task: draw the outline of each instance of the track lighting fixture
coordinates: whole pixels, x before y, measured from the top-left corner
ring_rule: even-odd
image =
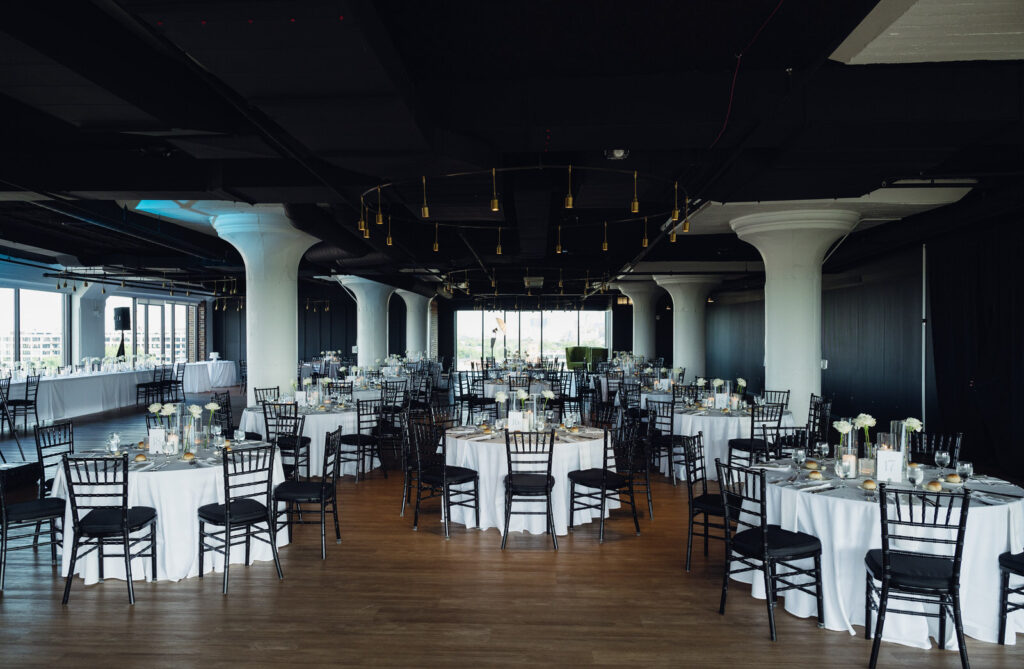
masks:
[[[496,255],[502,255],[501,234],[502,229],[500,225],[498,228],[498,234],[496,250]]]
[[[602,244],[602,252],[608,252],[607,227],[607,221],[604,221],[604,236]]]
[[[433,252],[439,252],[438,229],[438,225],[439,224],[435,223],[435,236],[433,244]]]
[[[674,204],[671,215],[672,222],[678,222],[680,219],[680,213],[678,203],[678,184],[677,180],[674,184]]]

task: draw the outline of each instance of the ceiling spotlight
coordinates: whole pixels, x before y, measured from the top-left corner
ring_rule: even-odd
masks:
[[[620,148],[618,149],[608,149],[604,150],[604,155],[607,160],[623,160],[629,157],[629,150]]]

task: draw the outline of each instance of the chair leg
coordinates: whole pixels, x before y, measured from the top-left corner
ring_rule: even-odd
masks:
[[[224,531],[224,566],[222,590],[222,594],[227,595],[228,593],[230,560],[231,544],[231,528],[230,524],[226,524]]]
[[[51,555],[51,566],[55,566],[58,564],[57,559],[57,554],[56,550],[57,544],[56,521],[55,519],[50,519],[49,524],[50,545]],[[0,585],[0,589],[2,589],[2,585]]]
[[[450,499],[451,491],[450,486],[447,481],[443,481],[442,498],[442,507],[444,518],[445,536],[446,540],[450,539],[450,520],[451,504]]]
[[[720,615],[724,615],[726,606],[729,579],[731,568],[731,553],[727,545],[726,552],[726,556],[723,576],[722,589],[720,601]]]
[[[476,523],[476,529],[481,529],[480,514],[480,507],[479,484],[479,477],[474,478],[474,507]]]
[[[199,527],[199,578],[204,578],[204,533],[205,523],[200,520]]]
[[[156,536],[156,525],[155,523],[150,526],[150,540],[151,562],[151,573],[153,582],[157,580],[157,559]]]
[[[871,626],[871,621],[872,599],[873,595],[871,585],[871,580],[872,578],[870,574],[866,574],[865,581],[865,613],[864,617],[865,639],[872,639]]]
[[[71,558],[62,601],[62,605],[67,605],[69,598],[72,581],[74,576],[77,558],[77,554],[80,538],[76,532],[73,537]]]
[[[0,592],[3,591],[5,580],[5,574],[7,554],[7,535],[6,531],[0,536]]]
[[[1005,637],[1009,595],[1008,591],[1009,587],[1009,572],[1001,568],[999,621],[998,642],[1001,645],[1005,645]],[[2,589],[2,580],[0,580],[0,589]]]
[[[505,500],[505,514],[504,531],[502,537],[501,548],[503,551],[506,547],[509,530],[510,522],[512,498],[510,491],[506,489]]]
[[[884,625],[885,614],[887,606],[888,594],[888,586],[883,583],[881,592],[879,596],[875,633],[875,637],[873,641],[872,650],[869,662],[869,669],[873,669],[876,667]]]
[[[946,626],[947,610],[945,598],[940,598],[939,607],[939,632],[938,645],[940,650],[945,650],[946,646]]]
[[[775,602],[774,598],[775,592],[774,576],[775,568],[775,562],[762,563],[762,571],[765,584],[766,603],[769,621],[770,637],[773,642],[777,640],[774,614]]]
[[[577,497],[575,491],[576,484],[572,481],[570,481],[570,508],[568,528],[570,532],[574,532],[575,501],[576,503]]]
[[[649,514],[649,519],[653,521],[653,505],[650,487],[650,473],[648,469],[645,474],[645,487],[647,500],[648,504]]]
[[[693,536],[694,515],[691,509],[688,515],[689,515],[688,529],[685,568],[686,572],[690,572],[691,566],[691,560]]]
[[[341,544],[341,538],[339,522],[339,511],[335,491],[332,498],[332,513],[334,521],[334,526],[336,534],[336,543]]]
[[[401,504],[400,517],[404,517],[404,512],[407,502],[410,490],[410,479],[411,475],[409,470],[407,469],[404,476],[403,483],[402,502]]]
[[[551,535],[553,544],[554,550],[558,551],[558,546],[554,523],[553,520],[553,516],[551,500],[551,492],[549,489],[546,499],[548,529]]]
[[[414,519],[413,530],[416,531],[418,530],[418,519],[420,507],[422,496],[422,485],[420,481],[417,481],[417,490],[415,506],[414,511]]]
[[[814,557],[815,565],[815,585],[818,625],[819,628],[824,628],[824,615],[822,585],[821,555],[819,554]]]
[[[320,518],[321,540],[321,547],[322,559],[326,560],[326,500],[322,500],[320,507]]]
[[[105,560],[103,547],[104,545],[102,541],[99,541],[97,549],[98,553],[99,562],[98,569],[98,578],[99,582],[104,582],[105,579],[104,574],[104,564]]]
[[[134,605],[135,601],[131,565],[131,558],[129,537],[129,533],[126,529],[122,534],[122,543],[124,554],[126,578],[130,605]]]
[[[600,515],[599,538],[599,543],[603,543],[605,522],[605,513],[607,497],[607,489],[602,488],[600,492],[601,496],[601,502],[599,511]]]
[[[953,611],[954,623],[958,646],[961,662],[963,669],[969,669],[969,662],[966,648],[960,602],[960,597],[958,592],[954,592],[951,597]]]
[[[631,478],[630,480],[628,490],[635,528],[636,534],[638,537],[640,534],[640,529],[637,512],[634,492]]]
[[[273,556],[276,569],[278,574],[279,580],[283,580],[283,573],[279,557],[279,554],[277,544],[277,535],[276,528],[273,523],[272,518],[268,517],[267,522]]]

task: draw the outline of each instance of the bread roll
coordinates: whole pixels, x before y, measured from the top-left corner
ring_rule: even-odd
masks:
[[[870,479],[866,479],[862,484],[862,487],[866,490],[873,490],[877,489],[877,485],[875,481]]]
[[[147,461],[147,459],[146,455],[142,454],[137,454],[134,459],[135,462],[142,462]]]
[[[195,459],[195,455],[191,452],[187,452],[183,455],[182,459],[186,461],[190,461]]]
[[[818,471],[811,471],[808,475],[808,480],[823,480],[822,472]]]
[[[931,481],[924,485],[924,490],[932,492],[942,492],[942,487],[940,481]]]
[[[945,480],[947,483],[958,484],[962,483],[962,479],[960,475],[955,473],[952,473],[945,476]]]
[[[805,460],[804,467],[809,470],[816,470],[819,468],[819,464],[813,460]]]

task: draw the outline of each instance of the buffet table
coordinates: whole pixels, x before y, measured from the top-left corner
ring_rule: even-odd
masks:
[[[136,384],[153,380],[153,370],[93,373],[41,378],[37,398],[37,409],[39,420],[45,422],[103,412],[134,405],[136,401]],[[25,397],[25,381],[11,383],[9,398],[16,399]]]
[[[151,574],[150,558],[138,558],[131,563],[133,580],[178,580],[199,575],[198,508],[206,504],[224,502],[223,470],[218,457],[202,455],[194,466],[182,461],[179,456],[156,455],[147,463],[131,464],[128,477],[128,506],[148,506],[156,509],[157,573]],[[76,560],[76,575],[81,576],[87,585],[98,582],[99,555],[94,551]],[[125,579],[124,558],[108,557],[104,564],[104,578]],[[207,551],[204,560],[204,573],[223,570],[224,556],[214,551]],[[251,561],[273,560],[271,548],[263,542],[253,541],[251,545]],[[69,498],[63,467],[57,469],[53,486],[53,496]],[[71,505],[68,500],[64,524],[64,546],[71,547],[73,532]],[[279,456],[275,459],[272,479],[274,487],[285,479]],[[240,547],[231,551],[231,564],[244,564],[246,550]],[[67,550],[62,553],[62,576],[66,577],[70,566],[71,552]],[[278,532],[277,541],[279,547],[288,544],[288,532]]]
[[[486,436],[471,427],[451,429],[446,435],[446,459],[448,464],[475,469],[479,475],[480,516],[479,529],[497,528],[500,533],[504,533],[505,494],[504,479],[508,472],[504,431]],[[572,435],[559,435],[555,443],[551,473],[555,481],[552,493],[552,511],[556,535],[568,534],[570,498],[569,471],[601,467],[604,442],[599,430]],[[547,531],[545,515],[515,515],[511,517],[509,530],[541,534]],[[473,508],[453,506],[451,521],[472,527],[477,523]],[[598,517],[598,510],[577,510],[574,521],[576,525],[587,523]],[[535,510],[543,512],[545,507],[543,497],[536,502],[516,502],[516,510]],[[606,506],[608,510],[620,508],[619,500],[611,499]]]
[[[858,488],[863,479],[836,480],[828,469],[825,476],[837,487],[823,490],[807,483],[806,474],[788,466],[784,471],[766,471],[768,484],[766,495],[768,522],[781,525],[783,529],[808,533],[820,538],[823,547],[822,574],[825,626],[832,630],[844,630],[855,635],[854,626],[864,626],[865,580],[864,556],[868,550],[881,547],[879,503],[874,495]],[[987,642],[997,642],[999,582],[998,555],[1006,551],[1019,552],[1024,548],[1024,499],[998,496],[999,492],[1019,496],[1024,495],[1024,489],[997,480],[980,478],[967,480],[972,493],[961,571],[961,603],[965,635]],[[938,638],[938,619],[895,614],[891,610],[886,618],[883,640],[921,648],[932,647],[929,637]],[[801,617],[816,616],[815,597],[796,591],[785,592],[785,610]],[[1024,610],[1010,615],[1007,624],[1007,644],[1015,643],[1015,633],[1024,632]],[[757,571],[733,577],[752,584],[752,595],[764,599],[763,579]],[[946,649],[956,651],[957,644],[953,622],[948,620]],[[926,468],[925,481],[932,480],[936,474],[934,469]],[[900,602],[900,607],[918,607],[922,605]],[[910,484],[893,484],[892,488],[907,488]],[[922,543],[913,550],[927,550]],[[779,464],[792,464],[787,459]]]

